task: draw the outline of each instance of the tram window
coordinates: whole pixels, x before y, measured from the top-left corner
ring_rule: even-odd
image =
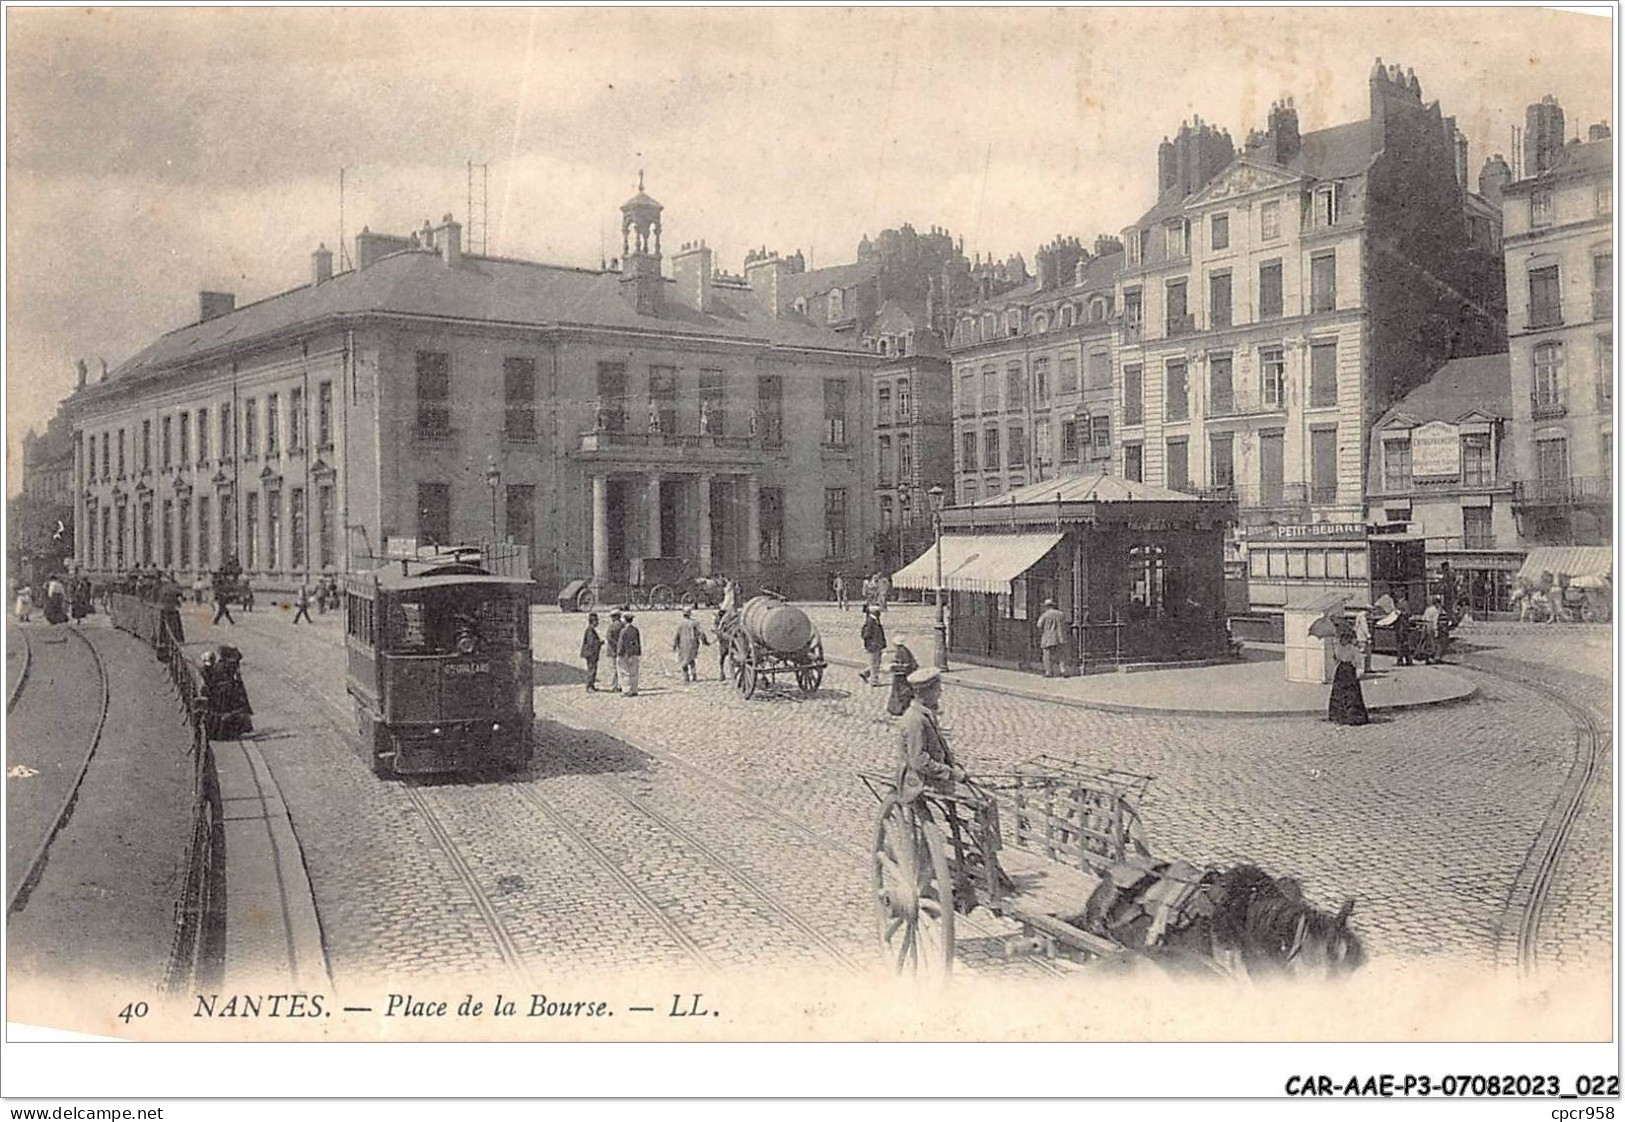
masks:
[[[1306,550],[1295,549],[1287,551],[1287,575],[1292,578],[1306,578]]]
[[[1307,551],[1307,577],[1311,579],[1324,579],[1327,575],[1327,551],[1319,549],[1312,549]]]
[[[1266,561],[1267,557],[1267,551],[1255,548],[1249,552],[1249,574],[1254,577],[1263,577],[1267,575]]]
[[[1363,580],[1368,578],[1368,555],[1361,550],[1348,551],[1348,574],[1351,579]]]
[[[1343,579],[1348,576],[1346,560],[1348,554],[1342,550],[1331,550],[1326,553],[1327,577],[1337,579]]]
[[[1286,571],[1285,550],[1272,549],[1267,551],[1268,561],[1268,575],[1272,577],[1285,577]]]
[[[527,642],[528,612],[519,598],[509,595],[493,595],[481,589],[457,589],[393,601],[390,607],[389,648],[397,653],[443,655],[523,648]]]

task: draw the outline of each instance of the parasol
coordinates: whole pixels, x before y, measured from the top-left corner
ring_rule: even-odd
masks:
[[[1585,589],[1595,589],[1604,590],[1610,588],[1610,582],[1608,577],[1596,574],[1587,574],[1575,578],[1570,581],[1570,587]]]

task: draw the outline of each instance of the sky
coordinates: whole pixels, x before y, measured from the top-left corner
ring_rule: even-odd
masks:
[[[344,229],[405,232],[449,212],[467,223],[467,161],[489,166],[488,249],[507,256],[592,267],[618,252],[618,210],[645,168],[649,192],[664,204],[664,247],[704,238],[733,272],[751,246],[807,252],[814,267],[851,261],[860,237],[903,222],[949,228],[971,253],[1026,256],[1054,236],[1118,232],[1154,201],[1157,142],[1194,114],[1229,130],[1238,147],[1279,96],[1292,95],[1304,131],[1366,118],[1372,59],[1407,66],[1469,137],[1472,176],[1492,152],[1505,152],[1527,104],[1553,93],[1566,109],[1570,133],[1613,116],[1610,19],[1534,8],[920,9],[8,9],[7,22],[6,366],[9,494],[19,490],[20,432],[42,426],[74,384],[76,359],[116,366],[160,334],[196,320],[198,290],[223,289],[245,304],[306,282],[317,243],[338,246],[340,168],[345,168]]]

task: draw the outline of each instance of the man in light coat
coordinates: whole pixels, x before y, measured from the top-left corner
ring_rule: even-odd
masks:
[[[1045,678],[1058,677],[1066,640],[1066,620],[1053,599],[1045,599],[1044,610],[1036,620]]]
[[[684,682],[694,682],[698,680],[696,661],[699,650],[702,645],[709,645],[710,641],[704,631],[693,619],[693,611],[689,608],[685,608],[673,639],[672,649],[676,652]]]
[[[609,686],[610,692],[621,692],[619,649],[620,639],[626,625],[626,621],[621,610],[611,610],[610,621],[605,632],[605,651],[609,660],[611,677]]]

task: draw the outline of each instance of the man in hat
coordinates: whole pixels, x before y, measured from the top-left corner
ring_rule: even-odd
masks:
[[[966,772],[956,764],[940,728],[941,671],[934,667],[924,667],[909,675],[908,682],[914,697],[899,723],[897,759],[897,787],[899,800],[910,802],[927,789],[951,792],[953,784],[966,778]]]
[[[693,619],[693,612],[691,608],[684,608],[673,641],[672,648],[676,653],[684,682],[696,682],[698,678],[696,663],[698,652],[702,645],[709,645],[710,641],[702,629]]]
[[[580,650],[580,657],[584,660],[587,675],[586,690],[590,692],[597,692],[596,680],[601,650],[604,645],[604,641],[597,631],[599,620],[597,614],[589,612]]]
[[[624,626],[619,635],[617,650],[618,669],[624,682],[624,697],[637,697],[641,654],[641,636],[639,630],[635,625],[633,613],[627,612],[623,614]]]
[[[620,639],[626,623],[621,609],[615,609],[610,612],[610,620],[605,633],[605,650],[609,659],[611,673],[610,692],[621,692],[619,652]]]
[[[1044,599],[1044,609],[1036,622],[1045,678],[1059,677],[1059,670],[1066,639],[1066,620],[1053,599]]]
[[[878,611],[873,605],[864,604],[864,620],[859,634],[869,661],[868,669],[860,672],[860,677],[872,687],[880,686],[880,672],[882,655],[887,645],[886,635]]]

